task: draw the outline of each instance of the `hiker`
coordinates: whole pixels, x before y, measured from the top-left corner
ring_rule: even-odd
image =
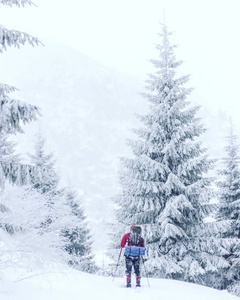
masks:
[[[125,255],[126,269],[126,275],[127,287],[131,287],[131,276],[132,266],[134,267],[134,271],[136,275],[136,287],[141,287],[140,282],[141,278],[140,273],[140,256],[145,254],[145,249],[144,240],[141,236],[142,229],[140,226],[136,225],[132,225],[130,229],[130,233],[126,233],[123,237],[121,243],[121,248],[124,248],[127,242],[127,247],[125,248],[125,252],[124,257]],[[131,247],[134,246],[136,247]]]

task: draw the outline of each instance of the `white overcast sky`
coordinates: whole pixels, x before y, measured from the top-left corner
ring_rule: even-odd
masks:
[[[27,32],[32,35],[37,36],[44,42],[45,37],[68,45],[84,53],[105,65],[124,72],[144,78],[152,65],[147,61],[156,56],[155,44],[159,42],[157,34],[160,30],[159,23],[163,21],[164,13],[167,26],[174,33],[173,42],[179,45],[177,52],[177,58],[184,61],[184,72],[192,74],[191,84],[197,91],[197,97],[201,100],[203,105],[207,105],[213,110],[223,110],[233,117],[235,121],[239,119],[240,107],[239,83],[240,79],[240,0],[128,0],[33,0],[39,7],[9,8],[5,6],[0,6],[0,23],[9,29],[13,28]]]

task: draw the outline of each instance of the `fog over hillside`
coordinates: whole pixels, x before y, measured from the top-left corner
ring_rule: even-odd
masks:
[[[98,240],[98,232],[106,229],[106,223],[113,220],[111,199],[119,190],[117,175],[119,167],[118,157],[132,154],[126,143],[126,139],[134,137],[131,129],[140,127],[138,121],[134,114],[147,112],[147,105],[145,99],[139,95],[144,89],[144,80],[136,79],[103,66],[84,55],[65,46],[45,41],[45,47],[41,46],[34,48],[27,46],[19,50],[11,49],[0,56],[0,82],[15,86],[20,90],[15,97],[28,103],[35,104],[41,108],[42,115],[39,119],[46,139],[46,151],[54,151],[56,160],[56,166],[62,180],[62,185],[71,185],[82,193],[83,203],[89,218],[96,242],[100,250],[106,242]],[[225,130],[229,121],[224,112],[211,112],[206,107],[202,107],[199,113],[205,125],[209,129],[203,138],[204,145],[209,148],[209,153],[216,157],[221,154],[224,143],[223,136],[227,134]],[[13,138],[18,142],[17,151],[21,152],[24,159],[28,159],[25,153],[33,152],[34,136],[40,125],[36,122],[24,127],[26,134],[17,136]],[[195,96],[194,92],[191,99]]]

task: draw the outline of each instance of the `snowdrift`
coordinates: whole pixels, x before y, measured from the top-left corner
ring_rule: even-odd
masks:
[[[134,285],[131,289],[125,288],[125,278],[115,278],[114,283],[112,277],[103,277],[70,270],[63,272],[28,275],[24,277],[20,277],[13,279],[13,274],[9,274],[7,277],[0,279],[0,300],[69,300],[67,299],[76,300],[93,300],[102,299],[106,300],[110,299],[119,300],[126,299],[137,300],[141,299],[152,300],[232,300],[240,299],[238,297],[231,295],[226,291],[220,291],[205,287],[193,284],[171,280],[157,279],[149,279],[150,288],[146,278],[142,277],[142,287],[137,289]]]

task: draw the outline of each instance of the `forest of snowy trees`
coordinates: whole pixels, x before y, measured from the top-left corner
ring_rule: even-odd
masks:
[[[37,120],[41,109],[10,97],[11,92],[15,92],[16,88],[3,83],[0,86],[0,97],[1,105],[0,118],[1,122],[0,127],[0,164],[0,182],[1,186],[0,199],[0,245],[1,249],[0,272],[8,267],[18,267],[28,269],[33,269],[35,265],[42,268],[51,266],[58,262],[66,263],[80,270],[91,272],[96,270],[91,251],[91,236],[79,196],[72,187],[58,188],[59,178],[55,170],[53,154],[45,154],[45,141],[41,130],[36,134],[35,153],[29,155],[31,163],[25,164],[15,152],[14,145],[9,139],[11,134],[23,133],[22,125]],[[19,47],[27,42],[33,45],[40,43],[37,38],[32,37],[25,33],[13,30],[9,30],[0,25],[0,38],[1,52],[12,46]],[[7,5],[19,5],[32,4],[31,1],[10,1],[0,2]]]
[[[120,181],[121,191],[114,199],[116,206],[116,223],[109,227],[110,244],[109,255],[116,263],[120,248],[120,238],[132,224],[142,225],[147,251],[145,266],[149,277],[167,278],[191,282],[221,289],[226,289],[240,296],[240,258],[240,213],[240,162],[238,138],[231,124],[226,143],[226,156],[217,162],[209,157],[205,148],[201,141],[201,137],[205,130],[198,116],[198,107],[192,105],[188,99],[192,89],[185,86],[189,80],[188,74],[181,76],[178,72],[182,62],[175,58],[175,46],[171,41],[172,34],[163,24],[158,49],[160,59],[151,61],[157,71],[147,79],[146,93],[142,94],[149,105],[148,114],[138,116],[142,126],[135,129],[136,139],[127,141],[134,155],[130,158],[121,157]],[[34,153],[29,153],[30,163],[25,163],[15,151],[15,144],[10,140],[11,135],[18,133],[24,134],[23,125],[37,120],[41,116],[40,108],[11,97],[16,88],[1,82],[0,87],[0,232],[0,274],[7,268],[22,268],[26,270],[36,267],[46,268],[57,263],[67,264],[81,271],[103,273],[95,264],[92,249],[92,236],[82,204],[82,200],[73,187],[60,187],[53,153],[46,153],[44,133],[40,130],[36,133]],[[27,43],[34,45],[41,44],[38,39],[22,32],[7,29],[0,24],[0,52],[4,53],[10,47],[19,47]],[[27,0],[3,0],[0,4],[21,6],[34,4]],[[219,164],[218,176],[214,178],[209,175]],[[112,270],[110,265],[106,273],[110,275]]]

